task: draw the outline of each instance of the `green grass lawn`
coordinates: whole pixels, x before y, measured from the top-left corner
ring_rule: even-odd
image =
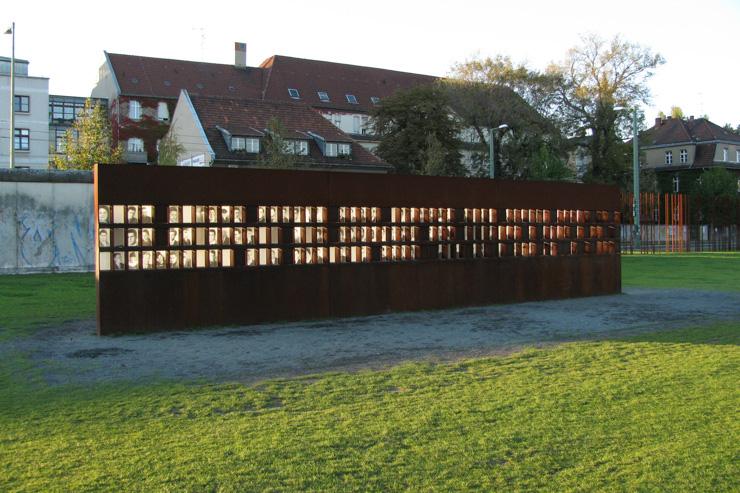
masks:
[[[728,253],[696,253],[676,254],[622,255],[622,273],[623,285],[628,286],[667,288],[686,288],[706,290],[740,291],[740,252],[730,252]]]
[[[529,349],[509,356],[469,360],[448,364],[409,363],[383,371],[328,374],[248,385],[237,383],[154,382],[148,386],[120,384],[79,388],[47,386],[40,377],[32,381],[21,380],[17,368],[33,364],[24,354],[0,361],[0,491],[451,491],[736,491],[740,480],[740,430],[739,419],[740,321],[679,330],[662,331],[622,340],[571,343],[544,349]],[[696,276],[704,270],[707,281],[699,287],[736,290],[725,270],[739,271],[740,256],[701,256],[624,257],[624,285],[662,286],[662,280],[650,282],[649,270],[655,278],[672,274],[674,287],[695,287]],[[54,294],[59,313],[37,301],[0,322],[14,324],[16,335],[45,321],[91,316],[92,302],[75,312],[63,296],[93,295],[91,276],[83,276],[63,288],[25,284],[23,289]],[[9,303],[8,285],[2,284],[0,311]]]

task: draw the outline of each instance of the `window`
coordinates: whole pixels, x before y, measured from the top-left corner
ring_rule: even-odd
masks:
[[[333,117],[333,123],[336,127],[341,128],[341,115],[337,114],[334,114]]]
[[[20,113],[28,113],[30,110],[30,97],[28,96],[16,95],[14,101],[14,111]]]
[[[129,100],[129,118],[133,120],[137,120],[141,119],[141,103],[135,100]]]
[[[63,130],[55,130],[54,139],[54,152],[60,154],[64,153],[66,149],[66,132]]]
[[[728,160],[728,148],[723,148],[723,161],[727,162]]]
[[[289,88],[288,91],[290,97],[294,99],[300,99],[300,95],[298,90],[293,88]]]
[[[168,107],[166,102],[160,102],[158,103],[157,114],[157,119],[161,121],[168,121],[169,119],[169,112]]]
[[[665,154],[665,164],[667,165],[671,165],[672,163],[672,151],[666,151]]]
[[[361,120],[359,115],[354,115],[353,118],[353,133],[356,134],[360,134]]]
[[[736,162],[740,162],[740,150],[736,150]]]
[[[127,152],[144,152],[144,144],[142,139],[138,138],[130,138],[127,142]]]
[[[369,117],[367,116],[362,116],[361,131],[362,134],[364,135],[369,133],[368,123],[369,121]]]
[[[320,100],[324,102],[328,102],[330,99],[328,93],[323,91],[320,91],[317,93]]]
[[[324,151],[325,156],[330,157],[336,157],[337,155],[337,144],[333,143],[326,143],[325,148],[325,153]]]
[[[673,192],[675,193],[679,193],[680,189],[680,180],[678,176],[674,176],[673,179]]]
[[[29,129],[22,129],[16,128],[14,131],[14,149],[21,151],[28,151],[30,148],[30,133]]]
[[[350,144],[344,143],[340,144],[338,144],[338,146],[337,151],[339,156],[349,156],[351,153],[351,148]]]
[[[686,149],[681,149],[680,152],[680,163],[684,163],[684,164],[688,162],[688,153]]]
[[[286,152],[290,154],[303,155],[308,155],[308,142],[305,140],[286,140]]]
[[[259,138],[235,137],[231,137],[231,151],[244,151],[250,153],[259,153]]]
[[[380,98],[376,96],[371,96],[370,98],[373,105],[377,105],[380,104]]]
[[[358,104],[358,101],[355,95],[351,94],[346,94],[346,98],[348,103],[353,104]]]

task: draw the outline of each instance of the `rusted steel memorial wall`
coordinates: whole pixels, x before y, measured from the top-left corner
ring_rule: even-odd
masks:
[[[615,187],[560,183],[298,171],[101,165],[95,169],[97,318],[99,334],[105,334],[354,315],[519,301],[564,298],[618,293],[621,289],[619,251],[619,193]]]

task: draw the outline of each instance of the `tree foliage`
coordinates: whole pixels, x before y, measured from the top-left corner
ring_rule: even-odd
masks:
[[[671,114],[672,118],[679,119],[683,119],[684,117],[684,113],[682,109],[678,106],[672,106],[671,109]]]
[[[587,179],[598,182],[619,183],[628,171],[628,161],[623,160],[619,144],[630,133],[631,124],[628,112],[618,112],[614,110],[615,106],[632,107],[649,102],[650,92],[646,82],[658,66],[664,63],[664,59],[647,48],[623,40],[618,36],[607,42],[595,35],[587,35],[582,38],[582,44],[571,49],[563,61],[548,68],[547,73],[555,78],[549,114],[558,121],[562,128],[570,135],[591,135],[592,168]]]
[[[76,119],[71,129],[67,131],[65,138],[65,155],[53,157],[52,166],[58,169],[92,169],[94,164],[114,164],[122,162],[123,148],[119,145],[114,147],[110,124],[105,107],[101,105],[92,103],[90,99],[87,99],[83,111]]]
[[[439,84],[431,84],[397,92],[392,96],[383,100],[383,104],[373,110],[372,117],[374,132],[380,139],[380,143],[376,151],[377,155],[393,166],[398,173],[407,174],[421,174],[432,173],[450,176],[465,175],[465,169],[461,162],[460,143],[458,136],[460,129],[458,122],[449,114],[449,100],[445,91]],[[429,157],[433,157],[434,163],[426,163]]]
[[[268,138],[264,139],[264,153],[260,157],[260,165],[270,168],[294,168],[298,163],[298,156],[290,151],[289,146],[285,138],[286,130],[282,123],[278,118],[274,117],[269,120],[267,130]]]
[[[695,199],[698,199],[701,214],[700,221],[714,224],[729,223],[737,220],[735,215],[738,205],[737,177],[722,167],[715,167],[703,172],[700,176],[693,190]]]
[[[185,148],[181,145],[173,127],[160,141],[158,149],[158,165],[177,165],[178,161],[180,155],[185,152]]]

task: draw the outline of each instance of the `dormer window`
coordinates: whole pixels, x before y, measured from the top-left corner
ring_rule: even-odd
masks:
[[[304,140],[293,139],[285,140],[285,145],[286,153],[290,154],[301,155],[308,155],[308,141]]]
[[[380,104],[380,97],[375,96],[371,96],[370,99],[373,105],[377,105]]]
[[[329,92],[322,91],[318,91],[318,93],[317,93],[320,100],[320,101],[325,102],[331,101],[330,100],[328,93]]]
[[[233,136],[235,137],[231,137],[231,151],[244,151],[248,153],[259,153],[259,138],[241,137]]]
[[[334,157],[349,156],[351,153],[351,148],[350,144],[346,143],[331,143],[327,142],[325,146],[325,156],[330,157]]]
[[[293,99],[300,99],[300,95],[298,90],[294,88],[289,88],[288,90],[289,96]]]
[[[169,112],[168,107],[166,102],[161,102],[161,100],[158,104],[157,113],[157,119],[160,121],[168,121],[169,119]]]
[[[355,95],[351,94],[346,94],[346,99],[348,103],[353,104],[358,104],[358,101]]]

